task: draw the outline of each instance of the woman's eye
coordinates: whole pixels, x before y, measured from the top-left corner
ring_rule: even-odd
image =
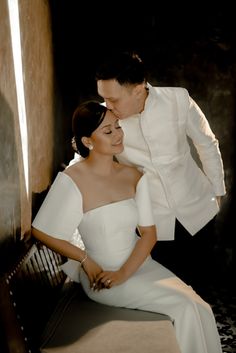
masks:
[[[112,133],[111,129],[110,131],[105,131],[105,134],[111,134]]]

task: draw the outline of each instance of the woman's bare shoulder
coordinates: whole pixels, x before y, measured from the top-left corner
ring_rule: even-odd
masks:
[[[136,167],[132,166],[124,165],[125,164],[121,164],[117,163],[119,164],[119,167],[122,172],[123,173],[131,178],[137,183],[139,180],[143,175],[143,173],[139,171]]]
[[[71,177],[72,179],[76,179],[81,176],[82,176],[85,170],[85,169],[83,161],[79,161],[67,167],[63,172],[64,173]]]

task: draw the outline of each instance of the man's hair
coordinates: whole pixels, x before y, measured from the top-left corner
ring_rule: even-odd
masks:
[[[96,81],[101,80],[106,80],[115,79],[120,85],[131,84],[139,84],[147,81],[145,69],[144,64],[138,54],[134,52],[130,52],[126,51],[126,52],[114,52],[109,55],[104,59],[102,63],[99,64],[96,71],[95,76]]]

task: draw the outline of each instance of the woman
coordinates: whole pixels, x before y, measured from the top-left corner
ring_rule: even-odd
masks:
[[[154,223],[146,176],[134,168],[117,163],[114,159],[114,155],[121,153],[123,149],[123,132],[115,115],[104,106],[96,102],[85,102],[78,107],[73,116],[73,130],[78,151],[83,159],[67,168],[64,172],[59,172],[32,225],[32,232],[35,237],[52,249],[74,261],[68,263],[72,278],[79,274],[79,279],[87,295],[93,300],[104,304],[144,310],[166,314],[172,318],[180,348],[182,353],[218,353],[222,352],[214,316],[209,305],[200,298],[193,290],[166,268],[151,258],[150,253],[157,239],[156,230]],[[78,228],[85,246],[85,251],[69,242],[74,232]],[[135,233],[138,226],[140,237]]]

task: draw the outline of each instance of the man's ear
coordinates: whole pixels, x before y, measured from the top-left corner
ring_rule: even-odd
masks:
[[[140,83],[142,84],[137,84],[134,89],[135,92],[138,96],[143,94],[144,89],[146,89],[146,84],[144,83]]]

